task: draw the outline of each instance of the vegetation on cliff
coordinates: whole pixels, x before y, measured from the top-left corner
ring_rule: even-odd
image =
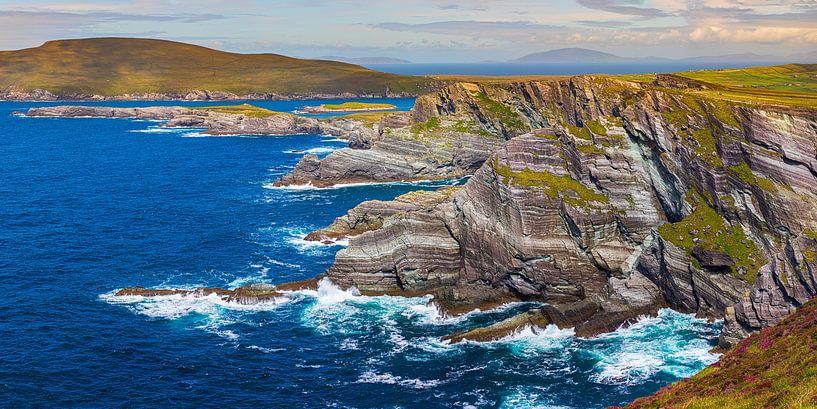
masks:
[[[691,378],[666,387],[650,397],[635,400],[628,408],[695,408],[706,409],[809,408],[817,407],[817,356],[814,352],[817,348],[817,299],[803,305],[793,314],[774,326],[764,329],[742,341],[717,362]]]
[[[415,94],[430,90],[436,81],[427,78],[402,76],[377,72],[355,65],[329,61],[305,60],[272,54],[240,54],[220,51],[188,44],[161,40],[122,38],[96,38],[90,39],[50,41],[39,47],[21,50],[0,52],[0,90],[13,87],[23,91],[46,90],[59,96],[92,95],[112,96],[143,93],[184,93],[193,90],[219,91],[238,95],[259,94],[300,95],[352,93],[357,94],[411,93]]]
[[[291,114],[274,111],[248,104],[243,104],[239,105],[212,106],[194,107],[192,109],[203,111],[215,112],[228,114],[241,115],[254,118],[264,118],[276,115],[291,115]]]
[[[329,111],[336,111],[343,112],[373,110],[391,110],[396,109],[396,106],[388,103],[375,103],[353,102],[346,102],[338,104],[325,104],[321,105],[322,108]]]
[[[740,226],[728,226],[722,216],[709,206],[703,198],[696,192],[692,191],[687,195],[687,199],[694,207],[694,211],[680,222],[665,224],[659,227],[658,231],[664,239],[685,250],[692,256],[696,248],[724,253],[734,261],[734,265],[727,268],[732,274],[750,283],[754,283],[757,278],[759,268],[766,262],[762,254],[758,249],[753,240],[749,239]],[[694,262],[700,267],[699,261],[693,258]]]
[[[573,205],[586,206],[593,202],[604,203],[609,203],[609,198],[605,195],[598,193],[587,187],[579,181],[575,180],[569,175],[556,175],[547,171],[535,171],[527,168],[520,171],[512,171],[508,165],[500,165],[496,159],[493,164],[494,169],[497,174],[502,177],[502,183],[508,186],[513,185],[542,188],[547,196],[552,199],[562,198],[566,202]]]
[[[759,88],[778,91],[813,92],[817,89],[817,64],[789,64],[780,66],[766,66],[738,69],[707,70],[678,73],[678,75],[700,81],[732,87],[738,87]]]

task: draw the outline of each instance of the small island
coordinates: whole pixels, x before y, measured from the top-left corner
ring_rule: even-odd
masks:
[[[344,102],[346,103],[334,104],[322,104],[318,106],[305,106],[299,111],[311,114],[330,113],[361,112],[378,111],[389,111],[398,109],[395,105],[384,103]]]

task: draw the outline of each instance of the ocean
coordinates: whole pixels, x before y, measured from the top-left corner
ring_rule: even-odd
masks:
[[[236,287],[248,283],[278,283],[309,278],[327,269],[340,247],[305,242],[304,234],[329,223],[363,200],[387,200],[416,189],[432,189],[458,181],[350,186],[333,189],[275,189],[270,184],[297,164],[303,150],[325,156],[346,143],[323,135],[259,137],[208,137],[193,129],[161,129],[157,123],[122,119],[52,119],[15,116],[11,113],[54,103],[0,102],[0,287],[6,292],[0,299],[0,407],[153,407],[420,408],[596,408],[625,403],[697,372],[718,358],[710,353],[721,325],[667,310],[609,334],[589,339],[576,338],[570,329],[529,329],[496,342],[449,345],[440,341],[443,335],[506,318],[530,306],[522,304],[447,318],[428,305],[428,298],[361,297],[323,281],[318,291],[300,291],[288,302],[273,305],[239,306],[211,298],[160,297],[153,299],[113,296],[117,289],[128,286],[192,288],[198,286]],[[252,102],[280,112],[322,101]],[[96,105],[144,106],[179,102],[103,102]],[[402,111],[412,107],[412,99],[392,100]]]

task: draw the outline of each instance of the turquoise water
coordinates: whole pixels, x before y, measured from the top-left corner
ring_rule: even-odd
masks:
[[[48,104],[1,102],[0,115],[0,285],[6,291],[0,302],[0,407],[287,407],[522,408],[526,407],[595,408],[624,403],[698,371],[717,358],[707,352],[713,346],[720,326],[669,311],[603,337],[581,340],[565,329],[527,330],[496,343],[448,345],[438,340],[446,334],[503,319],[527,307],[521,304],[455,318],[443,317],[422,298],[355,296],[324,282],[318,291],[303,291],[281,304],[244,307],[209,298],[161,297],[153,300],[112,296],[116,289],[134,285],[153,287],[237,286],[255,282],[278,283],[309,278],[329,267],[338,248],[304,242],[305,233],[326,225],[362,200],[389,199],[410,190],[435,188],[445,183],[373,185],[321,190],[272,189],[270,184],[298,163],[297,150],[310,150],[324,156],[345,142],[319,135],[268,137],[206,137],[193,130],[162,130],[151,122],[108,119],[54,119],[14,117],[11,112]],[[314,102],[261,102],[257,104],[283,112]],[[409,109],[413,100],[397,100],[400,109]],[[121,102],[114,105],[145,106],[153,103]]]

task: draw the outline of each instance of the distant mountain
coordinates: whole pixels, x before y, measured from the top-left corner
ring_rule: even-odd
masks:
[[[637,62],[641,61],[658,62],[663,61],[668,62],[697,63],[754,63],[761,64],[795,62],[817,62],[817,51],[786,56],[763,55],[754,53],[746,53],[719,55],[689,57],[678,59],[672,59],[654,56],[635,58],[622,57],[611,53],[582,48],[565,48],[530,54],[508,62],[519,63],[578,63],[587,64]]]
[[[321,60],[336,61],[360,65],[363,64],[408,64],[412,61],[397,58],[385,57],[352,57],[330,56],[321,56],[314,59]]]
[[[520,63],[599,63],[622,62],[633,61],[634,59],[619,56],[609,53],[581,48],[565,48],[535,53],[527,55],[512,61]]]
[[[267,94],[310,96],[320,94],[362,94],[405,93],[415,94],[428,91],[433,81],[426,78],[410,77],[378,72],[360,66],[340,62],[307,60],[272,54],[241,54],[221,51],[194,45],[164,40],[129,38],[93,38],[86,39],[50,41],[39,47],[12,51],[0,51],[0,90],[15,89],[22,91],[45,90],[62,97],[98,95],[109,96],[138,93],[184,93],[193,90],[221,91],[238,95]]]

